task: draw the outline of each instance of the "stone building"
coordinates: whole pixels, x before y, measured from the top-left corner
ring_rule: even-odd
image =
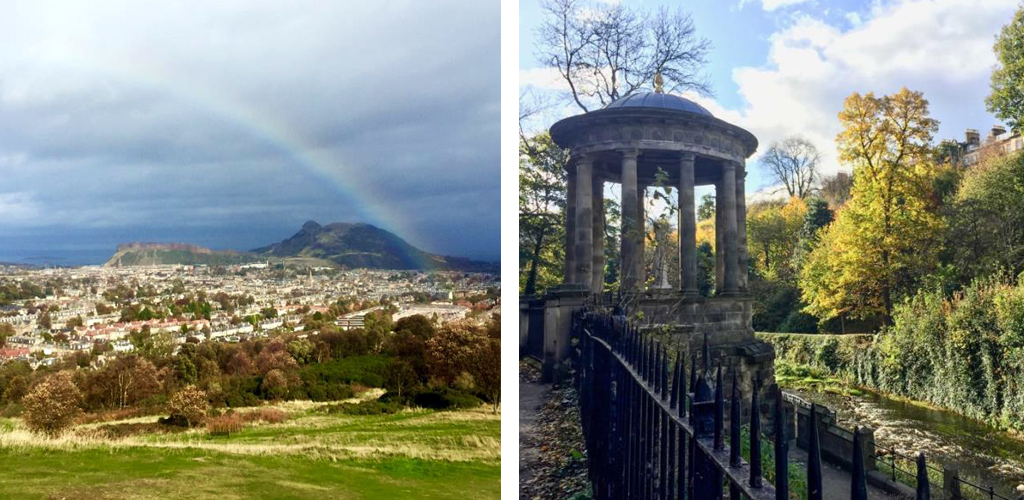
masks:
[[[527,323],[520,335],[525,350],[543,359],[546,378],[569,353],[568,325],[570,312],[584,304],[607,308],[619,307],[646,327],[662,329],[681,344],[694,349],[706,336],[715,356],[729,364],[740,364],[744,373],[759,372],[764,380],[771,381],[772,348],[754,337],[751,324],[752,301],[747,290],[746,210],[744,181],[746,174],[745,160],[755,152],[758,140],[748,131],[714,117],[709,111],[688,99],[656,91],[630,94],[594,111],[560,120],[550,128],[551,137],[558,145],[569,150],[565,252],[566,260],[562,285],[544,297],[533,297],[521,302],[522,320]],[[678,226],[679,289],[660,286],[647,287],[648,277],[643,263],[646,229],[643,198],[647,187],[665,181],[679,192]],[[716,291],[710,298],[698,294],[694,187],[714,186],[716,201]],[[607,182],[621,185],[620,292],[610,300],[603,296],[604,254],[604,192]]]
[[[1004,155],[1024,149],[1024,140],[1018,132],[1008,131],[1001,125],[993,125],[983,141],[979,131],[975,129],[965,129],[965,141],[944,140],[939,144],[943,156],[953,164],[960,167],[968,167],[978,164],[986,154],[999,155]]]

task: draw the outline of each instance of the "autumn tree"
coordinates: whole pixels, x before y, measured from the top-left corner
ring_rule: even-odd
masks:
[[[5,347],[7,342],[7,338],[13,336],[15,333],[13,326],[7,323],[2,323],[4,324],[0,324],[0,348]]]
[[[519,224],[520,290],[525,294],[534,294],[561,282],[564,260],[566,189],[566,166],[569,160],[568,151],[557,146],[546,132],[534,137],[520,137],[519,187]]]
[[[425,351],[427,367],[432,378],[449,385],[453,384],[458,377],[465,373],[471,373],[471,367],[478,351],[482,349],[488,338],[481,329],[471,324],[463,322],[451,322],[440,328],[436,335],[427,341]]]
[[[822,178],[818,192],[819,196],[834,210],[839,208],[845,204],[849,199],[853,182],[853,176],[846,172],[837,172],[835,175]]]
[[[501,351],[500,338],[488,338],[480,347],[473,357],[471,371],[478,388],[492,404],[492,411],[496,413],[500,405],[501,383]]]
[[[880,318],[886,322],[891,321],[894,301],[909,290],[933,265],[940,246],[937,237],[943,223],[935,212],[932,193],[934,170],[931,138],[939,123],[928,116],[928,103],[921,93],[903,88],[894,95],[880,97],[855,93],[847,98],[839,115],[842,130],[836,139],[840,161],[852,168],[854,178],[851,199],[836,215],[836,220],[822,232],[820,244],[810,255],[801,275],[800,284],[807,311],[823,321],[846,313],[855,318]]]
[[[956,274],[951,278],[964,285],[976,278],[1004,272],[1012,277],[1024,272],[1024,209],[1024,155],[1018,152],[1013,154],[988,158],[964,172],[962,181],[949,206],[945,207],[949,222],[946,239],[945,259]]]
[[[173,395],[168,403],[168,408],[171,419],[183,422],[188,426],[194,426],[202,422],[205,417],[209,407],[206,393],[193,385],[188,385]]]
[[[754,265],[755,273],[768,279],[778,279],[787,280],[793,277],[792,261],[807,210],[807,205],[801,198],[793,197],[787,202],[769,201],[751,204],[747,214],[747,234],[748,254]]]
[[[60,371],[49,376],[33,388],[22,400],[24,407],[24,421],[30,430],[53,437],[62,434],[71,427],[82,412],[80,406],[82,395],[73,380],[73,374],[69,371]]]
[[[710,94],[710,88],[702,73],[710,46],[706,39],[698,37],[690,15],[680,10],[670,11],[664,8],[651,12],[636,9],[617,3],[589,2],[582,0],[544,0],[541,5],[545,18],[538,32],[538,58],[547,66],[555,69],[565,82],[572,101],[584,112],[601,107],[640,88],[651,85],[656,74],[661,74],[668,91],[691,90]]]
[[[991,93],[986,99],[987,110],[1006,122],[1011,129],[1020,132],[1024,123],[1024,5],[1016,11],[1011,22],[1003,27],[995,42],[994,49],[999,64],[991,74]]]
[[[155,395],[160,389],[159,373],[153,364],[144,358],[133,355],[121,355],[109,362],[89,378],[89,384],[85,388],[87,401],[91,407],[97,405],[105,407],[125,408],[151,396]]]
[[[802,199],[810,195],[820,175],[818,171],[821,157],[816,147],[809,141],[801,137],[790,137],[780,141],[773,142],[765,152],[760,161],[772,179],[786,190],[790,198],[795,197]]]

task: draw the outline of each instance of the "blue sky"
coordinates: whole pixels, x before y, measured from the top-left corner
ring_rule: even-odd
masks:
[[[496,1],[461,0],[346,2],[253,0],[214,2],[16,0],[0,2],[0,213],[0,262],[41,258],[58,263],[103,262],[120,243],[135,241],[186,242],[217,248],[250,249],[276,242],[297,232],[304,222],[368,222],[390,230],[427,251],[491,260],[500,256],[500,4]]]
[[[867,2],[810,0],[698,0],[681,3],[691,14],[698,34],[710,40],[712,47],[706,69],[714,94],[711,98],[691,96],[721,118],[746,128],[758,136],[761,152],[772,141],[799,134],[814,142],[823,154],[823,170],[830,174],[842,168],[835,159],[834,137],[839,132],[837,116],[844,98],[853,92],[893,93],[903,86],[923,92],[930,103],[931,116],[941,122],[935,139],[962,138],[965,128],[977,128],[984,134],[997,121],[984,108],[990,72],[996,61],[990,49],[1001,26],[1008,23],[1019,4],[1018,0],[899,0]],[[543,17],[537,0],[520,1],[520,87],[556,96],[564,92],[556,78],[541,68],[535,56],[535,32]],[[757,163],[759,153],[748,160],[747,193],[752,193],[769,185]],[[530,124],[537,131],[565,114],[577,112],[566,106]],[[680,4],[652,0],[620,0],[628,6],[647,9]]]

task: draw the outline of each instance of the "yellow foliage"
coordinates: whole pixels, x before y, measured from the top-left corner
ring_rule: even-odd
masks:
[[[934,211],[931,194],[935,172],[930,149],[931,134],[937,127],[937,122],[928,117],[927,103],[922,94],[904,89],[893,95],[876,98],[871,92],[863,96],[855,93],[846,99],[844,109],[839,115],[843,128],[837,139],[840,160],[853,168],[854,182],[850,201],[836,215],[835,221],[821,232],[820,243],[810,255],[800,277],[800,285],[807,311],[825,320],[847,312],[856,319],[878,315],[891,318],[893,302],[902,294],[911,290],[915,280],[924,274],[935,261],[943,221]]]

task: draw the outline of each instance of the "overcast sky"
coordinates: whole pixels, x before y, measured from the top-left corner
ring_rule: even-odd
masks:
[[[833,173],[844,168],[837,162],[834,138],[840,130],[837,116],[845,98],[853,92],[891,94],[905,86],[923,92],[930,103],[931,116],[941,123],[935,139],[953,138],[963,140],[965,128],[981,129],[983,136],[997,120],[985,110],[984,99],[989,92],[989,78],[996,61],[991,48],[1001,27],[1010,22],[1020,0],[729,0],[725,1],[699,0],[682,4],[691,12],[697,33],[712,42],[707,71],[715,95],[711,97],[690,96],[720,118],[750,130],[760,141],[759,151],[748,161],[747,194],[771,185],[758,163],[761,154],[772,141],[799,134],[812,141],[822,153],[824,172]],[[536,30],[542,19],[538,0],[521,0],[520,51],[520,86],[544,92],[564,94],[565,86],[552,71],[543,67],[535,56]],[[620,0],[628,5],[653,10],[659,5],[678,5],[670,0]],[[578,109],[564,107],[534,125],[538,130],[562,115],[578,113]]]
[[[49,257],[102,262],[121,241],[191,242],[216,248],[250,249],[291,236],[306,220],[374,223],[429,251],[492,260],[498,259],[500,238],[499,175],[500,21],[498,1],[470,0],[358,2],[290,1],[14,1],[0,2],[0,262]]]

